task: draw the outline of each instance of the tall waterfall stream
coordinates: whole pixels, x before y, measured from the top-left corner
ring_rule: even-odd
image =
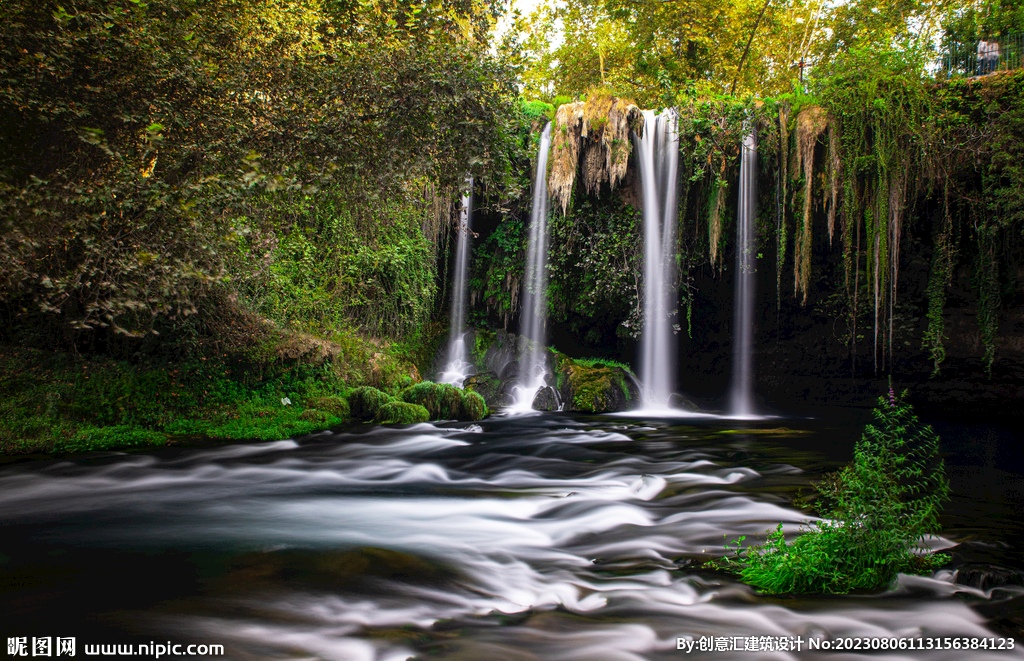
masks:
[[[520,411],[532,410],[533,401],[538,391],[546,385],[547,368],[546,345],[547,299],[548,204],[547,165],[551,142],[551,124],[547,123],[539,139],[534,181],[526,265],[523,282],[521,336],[527,343],[522,352],[524,357],[520,367],[519,384],[516,388],[513,409]]]
[[[479,424],[424,424],[403,428],[368,427],[277,442],[27,463],[0,469],[2,608],[7,636],[77,636],[80,653],[83,644],[163,641],[225,645],[225,658],[396,661],[408,659],[633,661],[682,658],[677,644],[735,637],[802,638],[802,653],[723,651],[703,654],[708,659],[1020,659],[1019,650],[969,656],[962,650],[853,653],[807,651],[807,639],[948,637],[993,638],[985,610],[1024,593],[1012,586],[985,591],[955,584],[949,570],[927,577],[901,577],[897,588],[880,595],[767,597],[723,574],[702,568],[703,560],[723,554],[726,540],[762,534],[782,521],[794,533],[806,516],[791,505],[795,492],[847,460],[860,424],[804,419],[746,423],[747,430],[726,427],[722,419],[681,424],[655,419],[541,414],[487,419]],[[949,508],[953,532],[973,539],[997,556],[1022,537],[1012,495],[958,498]]]
[[[468,359],[465,336],[466,297],[469,256],[469,243],[471,223],[472,189],[473,181],[471,177],[468,181],[469,189],[462,197],[460,210],[458,234],[456,244],[455,269],[452,295],[447,363],[438,381],[461,387],[466,377],[472,373],[473,365]]]

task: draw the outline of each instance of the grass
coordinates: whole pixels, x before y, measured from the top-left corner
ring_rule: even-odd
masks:
[[[405,358],[427,353],[410,344],[400,345],[362,339],[352,334],[335,335],[329,342],[312,336],[276,331],[252,346],[215,352],[208,349],[181,353],[181,357],[127,361],[0,344],[0,455],[55,454],[157,447],[197,438],[221,440],[275,440],[316,431],[357,420],[373,421],[378,411],[362,417],[349,404],[354,385],[370,383],[387,399],[419,379],[418,370]],[[422,418],[421,412],[404,409],[398,419]]]

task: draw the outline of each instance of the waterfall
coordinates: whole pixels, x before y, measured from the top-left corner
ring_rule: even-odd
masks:
[[[642,186],[645,248],[644,324],[641,340],[641,356],[640,377],[644,387],[643,406],[645,410],[668,409],[675,382],[675,360],[673,318],[677,311],[676,266],[675,261],[678,152],[678,114],[670,108],[656,116],[654,111],[646,110],[643,136],[635,139]]]
[[[734,303],[733,356],[730,414],[735,417],[754,417],[752,396],[753,350],[753,310],[756,281],[755,232],[757,157],[757,142],[755,130],[750,126],[744,136],[742,147],[737,224],[735,296]]]
[[[450,319],[450,329],[448,353],[448,361],[438,380],[442,383],[448,383],[461,388],[465,378],[472,373],[473,365],[468,361],[465,343],[465,302],[468,265],[468,247],[470,228],[473,179],[468,179],[468,190],[462,197],[459,223]]]
[[[548,198],[546,178],[548,156],[551,139],[551,123],[544,128],[539,142],[531,212],[527,260],[522,297],[523,301],[520,334],[525,342],[520,367],[519,384],[514,391],[515,402],[510,409],[514,411],[532,411],[532,404],[537,392],[547,384],[545,379],[547,368],[545,331],[547,316],[547,253],[548,233],[547,228]]]

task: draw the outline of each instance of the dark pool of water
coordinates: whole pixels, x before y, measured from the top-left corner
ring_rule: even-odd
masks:
[[[846,463],[870,411],[837,411],[815,417],[738,422],[715,418],[665,420],[553,414],[491,419],[477,425],[419,425],[403,429],[373,428],[267,443],[30,463],[0,469],[0,600],[6,637],[75,637],[80,657],[86,644],[138,643],[222,644],[232,659],[451,660],[574,659],[624,661],[702,656],[677,649],[677,640],[803,638],[803,652],[707,652],[713,659],[925,659],[1024,658],[1020,652],[894,651],[849,654],[806,650],[808,638],[996,638],[1019,634],[1024,589],[1011,585],[982,590],[957,584],[954,569],[926,577],[901,577],[898,587],[882,595],[769,597],[700,565],[723,552],[725,540],[761,534],[781,522],[795,533],[807,516],[791,503],[814,480]],[[939,546],[954,546],[955,564],[1000,575],[1010,584],[1023,566],[1020,479],[1024,468],[1014,427],[994,421],[969,425],[936,417],[953,489]]]

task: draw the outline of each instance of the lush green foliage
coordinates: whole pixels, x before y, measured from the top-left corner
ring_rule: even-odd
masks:
[[[890,392],[889,398],[881,397],[875,412],[876,423],[868,425],[856,446],[853,463],[818,485],[821,500],[819,506],[827,520],[816,522],[791,543],[786,543],[781,524],[764,545],[741,549],[737,541],[736,556],[720,565],[739,574],[743,580],[767,592],[820,592],[843,593],[853,590],[879,590],[888,587],[900,572],[922,573],[947,561],[945,556],[924,557],[912,552],[924,536],[939,531],[938,512],[948,496],[948,485],[939,451],[939,439],[931,428],[920,423],[910,405]]]
[[[379,409],[373,421],[380,424],[408,424],[426,422],[430,419],[430,415],[426,408],[420,405],[397,401],[389,401]]]
[[[615,195],[611,200],[601,201],[580,193],[567,216],[553,213],[550,220],[549,303],[554,319],[568,323],[573,333],[588,345],[614,344],[616,337],[638,337],[642,321],[641,297],[643,276],[642,228],[642,219],[637,208],[625,204]]]
[[[0,453],[15,454],[30,452],[72,452],[143,447],[172,443],[179,437],[276,440],[346,422],[349,418],[344,383],[332,368],[288,361],[260,362],[235,353],[140,364],[101,358],[84,359],[61,353],[5,347],[0,356]]]
[[[429,413],[431,420],[447,420],[451,419],[466,420],[479,420],[484,418],[488,413],[484,400],[478,393],[465,391],[450,384],[440,384],[425,381],[414,385],[402,392],[401,397],[406,402],[423,406]]]
[[[356,327],[375,336],[414,336],[429,320],[436,292],[435,246],[422,230],[441,221],[423,212],[422,201],[412,195],[398,196],[379,206],[358,207],[332,188],[316,194],[270,195],[251,204],[248,215],[232,220],[238,239],[228,261],[237,288],[253,311],[298,329],[329,334],[335,328]]]
[[[443,197],[469,173],[499,181],[511,176],[519,129],[510,70],[480,42],[491,16],[476,2],[414,10],[384,1],[343,5],[270,0],[242,4],[235,0],[113,3],[90,0],[66,7],[15,0],[0,7],[0,136],[7,147],[0,155],[0,286],[7,306],[57,313],[72,326],[136,335],[154,330],[154,318],[191,315],[206,292],[234,278],[255,289],[268,264],[260,260],[236,260],[228,269],[224,255],[289,238],[291,228],[278,213],[256,214],[253,209],[269,205],[286,214],[304,204],[318,205],[322,188],[336,218],[354,215],[358,204],[366,223],[404,217],[403,238],[410,235],[409,186],[417,179]],[[350,309],[379,294],[386,313],[378,318],[370,303],[355,320],[384,326],[399,314],[407,325],[421,320],[421,311],[396,310],[401,286],[418,288],[411,305],[429,308],[430,292],[407,279],[398,286],[391,280],[413,271],[408,261],[423,262],[422,240],[391,246],[365,240],[374,234],[365,229],[356,237],[365,244],[361,253],[350,246],[349,265],[365,271],[365,286]],[[303,280],[299,288],[323,286],[323,274],[273,274]],[[288,247],[303,250],[304,230]],[[286,316],[294,312],[288,301],[281,301]]]
[[[362,386],[352,391],[349,396],[350,411],[355,419],[366,421],[374,420],[384,406],[393,400],[391,396],[371,386]]]

